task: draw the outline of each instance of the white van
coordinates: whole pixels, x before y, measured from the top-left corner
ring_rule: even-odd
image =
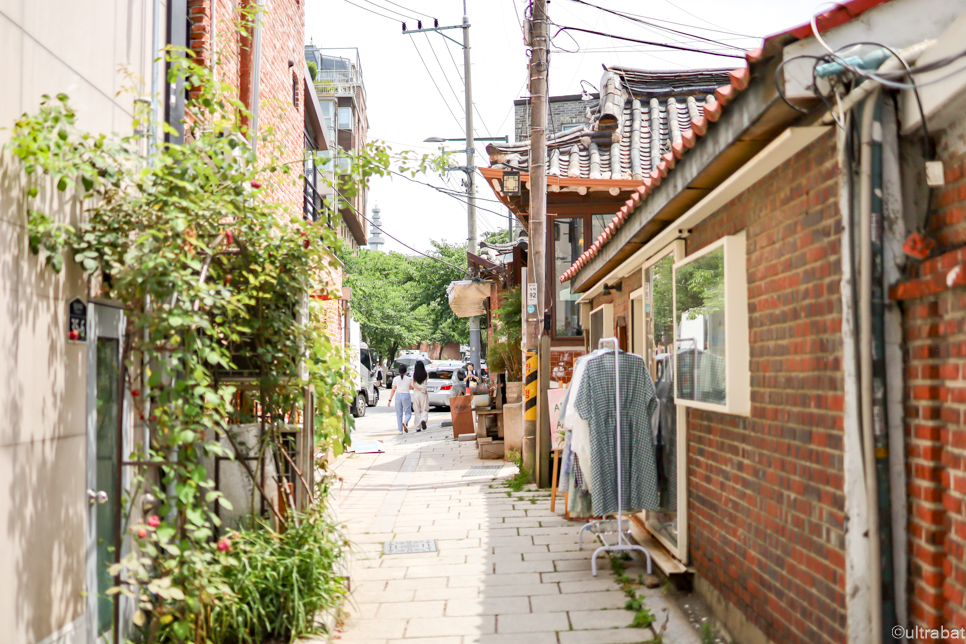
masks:
[[[374,407],[379,402],[379,391],[375,383],[375,356],[366,343],[361,341],[361,331],[358,322],[350,321],[350,354],[354,362],[355,380],[355,394],[351,404],[351,414],[357,418],[365,416],[367,407]]]

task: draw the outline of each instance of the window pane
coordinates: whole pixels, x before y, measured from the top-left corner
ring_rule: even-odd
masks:
[[[675,270],[676,295],[675,306],[675,320],[677,324],[677,394],[679,398],[717,404],[725,404],[725,356],[724,281],[724,248],[721,247]]]
[[[352,130],[352,116],[350,107],[340,107],[338,111],[338,125],[339,129],[348,130]]]
[[[591,314],[591,350],[598,349],[599,341],[603,338],[604,314],[603,308]]]
[[[597,214],[591,216],[592,230],[591,242],[596,241],[605,228],[613,220],[613,215],[603,215]]]
[[[561,283],[558,278],[571,267],[583,252],[583,218],[565,219],[554,218],[553,223],[554,255],[555,272],[553,276],[556,298],[554,309],[555,323],[555,333],[557,337],[573,337],[583,335],[579,325],[578,309],[576,301],[580,294],[571,293],[571,281]]]

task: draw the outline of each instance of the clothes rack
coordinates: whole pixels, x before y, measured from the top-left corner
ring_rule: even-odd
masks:
[[[597,577],[597,557],[603,552],[618,552],[641,551],[645,556],[648,576],[652,573],[652,561],[650,553],[642,546],[630,543],[630,528],[625,531],[623,516],[622,444],[621,433],[620,358],[619,340],[615,337],[601,339],[598,344],[598,348],[604,348],[605,344],[612,343],[615,359],[615,383],[616,445],[617,498],[616,531],[601,528],[606,523],[614,523],[614,520],[602,520],[591,521],[582,526],[578,534],[579,549],[582,549],[583,534],[585,530],[591,533],[603,544],[595,550],[592,560],[592,576]],[[609,543],[605,535],[616,535],[616,542]]]

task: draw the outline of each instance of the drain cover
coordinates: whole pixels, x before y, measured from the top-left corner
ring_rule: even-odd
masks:
[[[492,476],[497,475],[502,468],[502,466],[473,466],[468,472],[463,475],[463,477]]]
[[[412,541],[392,541],[384,543],[384,553],[388,555],[399,554],[407,554],[437,552],[436,540],[414,540]]]

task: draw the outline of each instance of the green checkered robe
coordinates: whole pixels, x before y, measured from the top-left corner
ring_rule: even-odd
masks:
[[[641,356],[620,352],[620,373],[623,497],[621,505],[624,512],[660,509],[655,456],[652,429],[652,419],[657,403],[652,379]],[[593,493],[593,514],[599,516],[617,513],[618,508],[617,487],[615,376],[615,357],[612,351],[591,359],[587,364],[576,400],[576,411],[590,422],[591,462],[590,471]]]

